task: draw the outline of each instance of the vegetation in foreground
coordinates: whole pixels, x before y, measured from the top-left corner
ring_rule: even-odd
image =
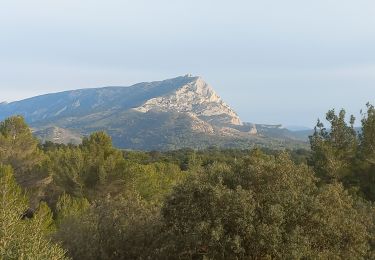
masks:
[[[210,149],[197,151],[187,149],[168,152],[147,152],[121,151],[114,148],[108,135],[100,132],[92,134],[78,146],[71,145],[39,144],[21,117],[11,117],[0,124],[0,259],[262,259],[370,259],[375,258],[375,108],[368,104],[367,112],[363,114],[361,132],[354,131],[354,117],[346,123],[344,110],[336,114],[333,110],[328,112],[329,132],[319,121],[314,134],[310,139],[311,151],[229,150]]]

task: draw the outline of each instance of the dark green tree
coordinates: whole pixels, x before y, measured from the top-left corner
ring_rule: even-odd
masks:
[[[88,211],[80,214],[74,213],[63,219],[60,223],[58,232],[55,236],[56,241],[61,241],[63,246],[74,259],[147,259],[151,259],[154,254],[153,245],[159,233],[158,224],[158,212],[156,208],[143,200],[140,196],[133,192],[127,192],[116,197],[108,197],[103,200],[97,201],[92,205]]]
[[[276,157],[265,155],[256,150],[247,159],[235,166],[214,165],[206,175],[196,175],[177,187],[167,200],[162,211],[164,229],[168,238],[166,245],[162,246],[165,258],[204,259],[288,259],[315,258],[325,259],[338,258],[349,258],[354,259],[370,257],[371,252],[371,237],[373,237],[373,213],[362,213],[368,210],[374,212],[369,205],[362,206],[344,190],[341,184],[318,185],[318,180],[310,169],[305,164],[295,165],[286,153]]]
[[[43,155],[38,148],[39,143],[37,139],[33,137],[30,129],[27,125],[22,117],[18,116],[14,116],[7,119],[0,123],[0,163],[7,164],[12,166],[14,170],[16,175],[20,175],[31,170],[34,166],[41,163],[43,159]]]
[[[85,166],[81,174],[84,179],[85,185],[92,188],[96,186],[96,185],[105,184],[107,179],[111,176],[116,176],[122,172],[121,168],[121,164],[123,161],[123,157],[121,152],[113,147],[112,142],[110,136],[103,132],[92,133],[89,137],[83,139],[82,145],[80,147],[83,153]]]
[[[346,114],[345,110],[341,110],[337,116],[334,110],[330,110],[326,115],[326,119],[329,124],[329,129],[325,128],[322,122],[318,121],[314,134],[310,137],[310,141],[312,153],[312,158],[311,162],[316,172],[323,180],[330,181],[337,180],[341,181],[351,173],[351,168],[355,160],[358,144],[357,134],[354,128],[355,119],[352,115],[348,124],[346,121]]]
[[[362,114],[362,127],[361,132],[359,137],[360,141],[360,145],[359,152],[357,157],[357,161],[354,168],[354,175],[353,182],[355,183],[359,182],[360,188],[360,192],[363,193],[364,197],[372,201],[375,201],[375,109],[373,105],[367,103],[367,112]]]

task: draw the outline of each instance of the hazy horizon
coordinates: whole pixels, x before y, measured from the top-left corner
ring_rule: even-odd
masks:
[[[308,126],[312,127],[318,117],[323,118],[326,111],[331,108],[343,108],[357,116],[367,102],[375,103],[375,35],[372,30],[375,26],[375,2],[369,0],[359,1],[319,0],[312,2],[267,0],[263,1],[153,1],[72,1],[54,2],[42,0],[32,1],[4,1],[0,10],[0,32],[3,38],[0,44],[0,88],[1,92],[0,101],[14,101],[42,94],[82,88],[94,88],[114,85],[127,86],[140,82],[161,80],[189,73],[202,76],[239,115],[243,121],[259,123]]]

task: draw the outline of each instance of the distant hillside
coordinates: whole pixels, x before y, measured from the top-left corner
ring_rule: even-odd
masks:
[[[60,128],[55,126],[56,127],[51,127],[35,131],[33,133],[44,143],[48,141],[59,144],[69,144],[67,143],[76,144],[80,144],[82,140],[82,136],[81,135],[67,129]]]
[[[0,119],[15,115],[22,115],[35,130],[35,134],[43,141],[53,141],[61,143],[78,143],[81,137],[96,131],[106,131],[111,135],[116,146],[124,149],[159,150],[177,149],[182,147],[203,148],[210,146],[248,148],[252,146],[264,146],[276,148],[295,147],[304,147],[303,138],[296,137],[291,131],[277,127],[242,122],[236,112],[218,96],[214,89],[201,78],[188,75],[162,81],[140,83],[129,87],[110,87],[69,91],[39,96],[16,102],[8,103],[0,103]]]
[[[307,130],[302,130],[292,131],[289,129],[285,128],[280,125],[272,125],[256,124],[257,131],[260,135],[274,138],[289,139],[293,140],[306,142],[308,141],[308,137],[313,134],[314,130],[311,129]]]

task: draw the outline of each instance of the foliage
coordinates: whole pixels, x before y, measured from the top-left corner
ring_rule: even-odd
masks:
[[[367,112],[362,114],[362,129],[357,133],[353,116],[348,123],[343,109],[337,115],[334,110],[329,111],[326,118],[330,126],[326,129],[320,121],[310,139],[311,151],[302,149],[281,151],[262,148],[254,149],[223,149],[212,147],[202,150],[184,149],[162,152],[121,151],[113,147],[111,138],[105,132],[98,132],[85,137],[81,145],[43,144],[38,143],[21,117],[11,117],[0,124],[0,181],[1,187],[0,232],[0,258],[41,259],[63,259],[65,254],[75,259],[299,259],[375,259],[375,209],[372,203],[375,199],[375,108],[368,104]],[[14,177],[11,167],[15,168]],[[182,132],[175,133],[184,136]]]
[[[31,169],[34,165],[39,163],[41,161],[42,157],[38,148],[38,141],[33,137],[31,132],[29,128],[22,117],[17,116],[15,117],[11,117],[0,123],[0,159],[1,163],[11,165],[16,172],[17,173],[24,172]]]
[[[59,224],[60,223],[64,220],[68,218],[77,217],[81,216],[85,211],[89,209],[90,205],[87,199],[85,198],[76,198],[71,196],[67,194],[63,194],[59,199],[56,205],[56,212],[57,218],[56,222]]]
[[[128,192],[114,198],[109,197],[103,200],[98,201],[90,207],[89,211],[85,214],[72,216],[62,221],[59,230],[55,236],[55,240],[62,241],[63,245],[74,259],[133,259],[142,258],[142,256],[152,255],[150,249],[157,234],[156,229],[157,225],[158,215],[155,207],[145,202],[137,193]]]
[[[23,216],[27,208],[27,200],[16,183],[14,179],[13,173],[10,167],[0,166],[0,185],[1,189],[0,196],[0,259],[65,259],[65,252],[57,245],[50,242],[45,236],[51,231],[52,217],[50,210],[46,204],[41,204],[39,208],[35,213],[32,219],[27,219]]]
[[[183,184],[178,186],[168,199],[162,211],[165,223],[165,229],[172,241],[167,248],[166,252],[169,257],[177,256],[181,258],[191,259],[200,256],[209,259],[264,259],[336,258],[364,258],[370,254],[370,239],[373,225],[369,216],[364,216],[356,207],[355,200],[338,184],[331,184],[320,188],[317,184],[317,177],[304,165],[295,165],[285,153],[275,158],[256,151],[247,160],[233,168],[216,165],[209,174],[195,176]]]
[[[330,124],[329,132],[319,120],[314,133],[310,138],[311,148],[313,152],[313,160],[315,169],[320,176],[326,179],[334,179],[338,180],[344,177],[348,174],[348,169],[353,161],[358,144],[357,135],[354,126],[355,119],[352,115],[348,126],[345,120],[345,111],[341,110],[337,116],[334,110],[330,110],[327,114],[326,119]]]
[[[362,114],[363,117],[361,121],[362,126],[358,134],[354,128],[355,118],[351,116],[349,124],[345,122],[345,111],[341,110],[337,116],[333,110],[329,111],[326,118],[330,125],[329,130],[325,129],[322,123],[318,122],[314,135],[310,137],[312,156],[310,162],[321,179],[326,182],[337,181],[342,182],[351,192],[355,192],[369,200],[375,201],[375,150],[374,146],[375,128],[375,108],[371,105],[367,103],[367,112]]]

